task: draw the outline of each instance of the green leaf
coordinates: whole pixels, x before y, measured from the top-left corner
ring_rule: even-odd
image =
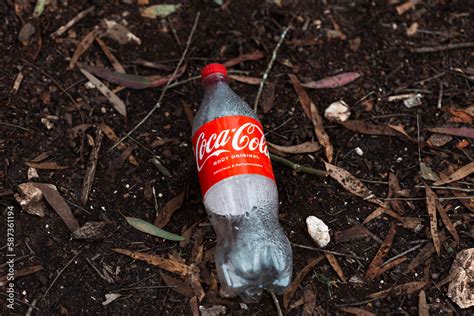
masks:
[[[40,16],[44,11],[46,3],[46,0],[38,0],[35,6],[33,14],[33,18],[36,18]]]
[[[144,17],[150,18],[154,19],[158,17],[164,18],[173,13],[182,5],[178,4],[179,5],[172,4],[160,4],[156,5],[153,5],[146,8],[140,14]]]
[[[151,223],[148,222],[138,218],[130,217],[125,217],[126,221],[133,227],[138,230],[148,234],[151,235],[169,240],[176,241],[181,241],[185,240],[185,238],[179,235],[174,234],[157,227]]]

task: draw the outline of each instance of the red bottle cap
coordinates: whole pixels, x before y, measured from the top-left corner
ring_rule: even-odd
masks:
[[[201,71],[201,79],[204,81],[209,75],[218,73],[223,75],[223,76],[227,77],[227,72],[226,67],[222,64],[217,63],[213,63],[205,66]]]

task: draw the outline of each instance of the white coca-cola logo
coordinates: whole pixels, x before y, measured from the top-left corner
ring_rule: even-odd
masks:
[[[226,129],[210,135],[206,138],[204,131],[197,138],[194,150],[195,150],[195,160],[196,158],[198,172],[200,172],[209,158],[218,156],[223,153],[230,152],[230,150],[224,148],[230,142],[233,150],[237,152],[246,149],[253,151],[258,151],[267,156],[269,155],[267,146],[263,131],[258,125],[249,122],[244,124],[237,129]]]

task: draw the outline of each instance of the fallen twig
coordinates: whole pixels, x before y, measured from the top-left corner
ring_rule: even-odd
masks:
[[[80,253],[80,251],[78,251],[68,263],[61,269],[52,282],[43,295],[41,299],[41,301],[44,300],[44,299],[57,280],[59,277],[67,268],[77,257]]]
[[[124,136],[115,143],[110,149],[111,150],[118,146],[121,143],[140,127],[154,112],[154,111],[160,107],[163,98],[170,85],[172,80],[168,80],[167,83],[163,89],[159,98],[157,102],[154,107],[150,110],[144,118]],[[192,38],[196,29],[200,16],[200,12],[197,12],[195,20],[193,26],[188,38],[187,42],[186,47],[171,77],[171,78],[175,78],[175,77],[183,62],[186,56],[190,46]]]
[[[283,315],[278,299],[275,294],[273,290],[268,290],[268,291],[270,294],[274,303],[277,313],[278,316],[283,316]]]
[[[365,260],[365,258],[359,257],[358,256],[349,254],[332,251],[314,247],[302,245],[294,243],[290,243],[295,247],[316,251],[324,253],[333,254],[333,255],[347,257],[356,259]]]
[[[258,106],[259,101],[263,90],[264,85],[267,79],[277,55],[277,53],[281,45],[285,38],[287,33],[291,27],[292,26],[287,26],[283,31],[280,37],[280,39],[275,48],[273,51],[271,58],[265,72],[262,77],[262,80],[259,87],[255,101],[254,106],[254,112],[257,112]]]
[[[474,42],[466,42],[464,43],[456,43],[431,47],[427,47],[413,48],[410,49],[410,52],[415,53],[432,53],[442,51],[457,49],[469,48],[473,48],[474,46]]]
[[[96,135],[93,148],[89,157],[89,161],[87,167],[86,173],[83,184],[83,188],[81,198],[82,205],[86,205],[88,200],[89,194],[91,190],[96,170],[97,163],[103,137],[102,129],[98,128],[96,131]]]
[[[95,10],[95,6],[92,6],[82,11],[72,19],[64,25],[60,27],[54,32],[50,35],[53,39],[61,35],[68,30],[74,25],[88,14]]]
[[[301,173],[305,173],[324,177],[327,176],[327,172],[323,170],[315,169],[313,168],[300,165],[280,156],[275,155],[270,153],[270,156],[271,160],[289,167],[293,169],[295,171]]]

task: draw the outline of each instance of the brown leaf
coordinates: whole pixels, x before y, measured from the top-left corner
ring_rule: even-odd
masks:
[[[84,36],[84,37],[78,45],[71,59],[69,64],[68,69],[72,69],[76,66],[75,65],[84,52],[90,47],[96,37],[98,33],[98,29],[93,29],[93,30]]]
[[[399,5],[396,8],[398,15],[402,15],[406,12],[415,7],[415,5],[419,3],[422,0],[409,0]]]
[[[58,170],[67,169],[68,167],[60,165],[59,163],[50,161],[46,161],[48,162],[42,162],[38,163],[32,162],[25,162],[26,165],[33,168],[37,169],[52,170]]]
[[[274,82],[267,82],[265,86],[264,87],[262,94],[261,103],[262,112],[265,114],[269,112],[272,108],[274,104],[275,96],[276,83]]]
[[[367,216],[363,222],[363,224],[366,224],[385,213],[388,209],[388,205],[384,205],[379,207],[373,211]]]
[[[311,101],[308,94],[306,92],[304,88],[302,87],[300,82],[296,76],[292,74],[288,74],[290,80],[296,93],[297,93],[300,103],[306,115],[310,120],[312,118],[311,114],[310,105]]]
[[[104,41],[103,41],[98,37],[95,38],[95,39],[108,59],[112,65],[115,71],[119,73],[126,73],[125,69],[123,67],[117,59],[110,50],[109,48]]]
[[[162,228],[166,226],[169,222],[174,212],[179,209],[182,205],[184,200],[184,195],[185,197],[184,190],[182,193],[169,200],[160,211],[159,211],[154,223],[157,227]]]
[[[119,139],[114,130],[109,126],[104,123],[103,123],[99,125],[99,127],[107,138],[111,141],[115,143]],[[128,156],[128,160],[130,164],[137,166],[139,165],[138,162],[135,157],[131,154]],[[120,150],[125,151],[128,147],[123,142],[117,145]]]
[[[341,281],[346,282],[347,282],[341,267],[338,262],[336,258],[333,254],[327,253],[325,253],[325,255],[327,259],[331,266],[337,274],[341,280]]]
[[[388,124],[387,126],[392,129],[401,134],[410,140],[413,140],[410,135],[408,135],[404,128],[404,126],[400,124],[398,125],[394,125]]]
[[[43,195],[46,200],[60,217],[69,229],[72,233],[73,232],[80,228],[79,224],[75,218],[70,208],[64,199],[60,194],[55,186],[51,184],[41,183],[34,183],[34,186],[41,190]]]
[[[471,116],[462,110],[453,108],[448,108],[446,111],[454,116],[447,121],[449,122],[464,123],[468,124],[472,124],[473,119],[472,118]]]
[[[87,129],[95,125],[91,124],[79,124],[69,129],[70,138],[73,139],[74,139],[80,135],[83,135]]]
[[[335,88],[343,86],[352,82],[361,76],[361,74],[357,72],[347,72],[336,75],[324,78],[316,81],[312,81],[301,84],[304,88],[320,89]]]
[[[370,236],[370,234],[366,228],[364,226],[360,225],[355,225],[351,227],[342,231],[336,231],[335,234],[335,242],[338,243],[342,243],[357,240],[366,238]]]
[[[410,282],[395,286],[386,290],[381,291],[373,293],[368,296],[371,298],[383,298],[389,296],[395,296],[412,294],[422,289],[427,286],[430,282],[421,282],[413,281],[415,282]]]
[[[453,237],[456,243],[456,246],[459,246],[460,240],[459,234],[458,233],[455,227],[449,218],[447,214],[447,210],[443,207],[439,201],[437,201],[436,206],[441,219],[447,229]]]
[[[430,220],[430,230],[432,239],[438,256],[440,255],[441,247],[441,243],[438,231],[437,222],[437,213],[436,209],[437,197],[435,193],[431,189],[428,185],[425,184],[426,198],[427,209],[429,214]]]
[[[375,279],[376,277],[380,275],[380,269],[383,263],[383,259],[388,253],[392,245],[396,232],[397,225],[393,221],[388,232],[386,237],[375,256],[371,262],[366,273],[366,277],[371,280]]]
[[[429,307],[426,300],[426,295],[424,290],[421,290],[419,294],[418,308],[419,316],[429,316]]]
[[[31,266],[24,268],[16,270],[18,269],[15,269],[14,272],[14,278],[17,279],[15,278],[26,276],[40,271],[43,270],[43,266],[39,265],[33,265],[35,266]],[[11,279],[8,278],[10,277],[8,276],[10,275],[0,276],[0,286],[1,286]]]
[[[128,158],[136,148],[136,147],[137,146],[133,145],[125,149],[120,156],[112,161],[111,162],[108,167],[106,174],[111,177],[110,178],[113,182],[118,171],[123,164]]]
[[[283,153],[299,154],[304,153],[311,153],[316,152],[322,147],[316,142],[305,142],[297,145],[289,146],[283,146],[274,144],[267,141],[267,143],[270,147],[275,149]]]
[[[420,250],[415,258],[413,258],[404,272],[404,274],[407,274],[411,272],[417,267],[424,262],[429,258],[435,253],[435,249],[433,243],[429,242]],[[445,238],[445,237],[442,233],[440,236],[440,241],[443,242]]]
[[[397,177],[394,173],[390,172],[389,173],[389,192],[387,197],[390,198],[394,197],[398,197],[398,192],[402,191],[401,190],[401,189],[399,181]],[[405,214],[405,211],[402,205],[402,202],[398,200],[390,200],[389,203],[392,209],[396,211],[398,214],[403,215]]]
[[[202,287],[201,281],[200,278],[200,271],[198,267],[193,264],[191,272],[188,277],[190,281],[191,286],[198,300],[200,303],[205,296],[205,293]]]
[[[368,201],[379,205],[385,207],[384,203],[375,196],[361,181],[356,178],[346,170],[326,162],[324,162],[327,171],[329,176],[330,176],[342,185],[345,189],[351,193]]]
[[[443,127],[439,128],[429,128],[428,130],[435,133],[446,134],[456,136],[464,137],[474,139],[474,128],[466,127],[454,128],[446,127]]]
[[[229,60],[224,63],[225,68],[230,68],[242,62],[247,61],[251,61],[260,59],[264,57],[264,54],[260,51],[254,51],[254,52],[243,54],[235,58]]]
[[[128,256],[136,260],[139,260],[158,267],[167,271],[184,276],[188,275],[191,271],[191,267],[180,262],[176,260],[171,259],[167,259],[160,256],[141,252],[134,252],[126,249],[114,248],[113,247],[112,251]]]
[[[376,314],[374,314],[364,309],[356,307],[343,307],[338,309],[345,312],[351,314],[358,316],[376,316]]]
[[[180,247],[186,247],[189,242],[189,241],[191,238],[193,231],[195,228],[199,223],[200,222],[196,222],[188,228],[183,231],[181,235],[186,239],[182,241],[179,244]]]
[[[160,270],[160,275],[166,285],[171,287],[172,290],[187,297],[192,297],[194,296],[194,292],[190,285],[187,283],[170,276],[167,275],[161,271]]]
[[[446,184],[463,179],[473,173],[474,173],[474,162],[472,162],[460,168],[446,178],[435,182],[432,184],[437,186]]]
[[[245,76],[231,74],[227,76],[229,77],[228,78],[244,83],[252,85],[260,85],[262,79],[260,78]]]
[[[344,122],[340,122],[341,125],[348,129],[358,133],[370,135],[380,135],[385,136],[402,137],[400,136],[406,137],[405,135],[385,125],[375,124],[369,123],[365,121],[357,120],[349,120]]]
[[[402,257],[396,259],[384,265],[379,269],[378,274],[379,275],[381,275],[390,270],[394,268],[400,264],[404,262],[408,259],[406,256],[402,256]]]
[[[290,284],[283,297],[283,306],[287,309],[290,302],[300,285],[302,281],[309,272],[320,262],[326,257],[323,256],[319,256],[319,257],[311,259],[307,265],[300,271],[297,273],[294,279],[291,284]]]
[[[471,144],[468,140],[463,139],[461,140],[457,143],[456,144],[456,148],[460,150],[464,149],[472,145]]]
[[[183,109],[185,113],[189,123],[192,125],[194,120],[194,114],[193,110],[192,110],[190,105],[184,101],[182,101],[182,103]]]

